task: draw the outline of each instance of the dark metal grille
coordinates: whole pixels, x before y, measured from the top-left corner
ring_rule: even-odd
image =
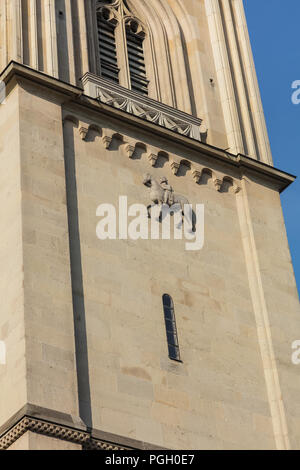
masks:
[[[103,17],[102,13],[98,13],[97,17],[98,35],[98,40],[100,59],[101,71],[101,75],[105,78],[112,80],[117,83],[119,83],[119,71],[118,65],[116,45],[115,36],[115,26],[108,21]]]
[[[143,39],[137,35],[131,32],[128,27],[126,32],[127,38],[128,57],[131,82],[131,89],[148,96],[148,89],[149,81],[147,80],[145,62],[144,54]]]
[[[167,341],[168,344],[169,358],[176,361],[181,361],[180,357],[180,353],[178,337],[177,330],[175,314],[173,300],[169,295],[165,294],[163,297],[163,304],[165,321]]]

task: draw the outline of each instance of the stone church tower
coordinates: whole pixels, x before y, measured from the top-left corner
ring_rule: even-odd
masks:
[[[0,261],[0,449],[279,449],[300,448],[300,368],[292,363],[293,343],[300,338],[300,310],[279,195],[295,178],[273,166],[248,33],[242,0],[1,0],[0,7],[1,132],[0,137]],[[100,240],[96,233],[100,204],[113,204],[118,212],[120,197],[126,195],[128,204],[150,204],[152,191],[142,183],[154,184],[163,195],[183,195],[192,205],[204,204],[204,245],[200,251],[186,251],[186,239],[132,239],[123,233],[117,240]]]

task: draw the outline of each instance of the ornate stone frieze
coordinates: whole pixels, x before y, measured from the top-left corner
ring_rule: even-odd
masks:
[[[114,107],[168,129],[196,140],[201,141],[206,133],[206,129],[204,129],[202,120],[154,100],[148,97],[128,89],[124,88],[113,82],[98,76],[87,72],[82,79],[85,94],[90,97],[98,100],[103,103]]]
[[[209,181],[213,182],[211,186],[221,193],[227,192],[235,194],[239,193],[241,188],[236,179],[230,176],[225,175],[220,172],[189,161],[185,158],[181,158],[177,155],[172,154],[155,147],[133,139],[119,133],[106,128],[102,128],[95,124],[91,124],[88,126],[84,123],[79,122],[78,125],[78,131],[81,138],[86,141],[92,139],[92,133],[96,133],[100,138],[105,148],[109,150],[114,139],[121,140],[124,153],[128,158],[133,159],[137,146],[142,147],[146,154],[149,163],[154,169],[161,154],[166,160],[172,173],[176,176],[180,175],[181,167],[188,167],[188,173],[190,172],[195,183],[199,185],[208,184]]]
[[[14,426],[0,438],[0,450],[7,450],[20,438],[28,431],[80,445],[82,446],[83,450],[99,450],[114,451],[127,450],[127,448],[116,444],[102,441],[92,438],[89,433],[53,423],[30,417],[24,417]]]

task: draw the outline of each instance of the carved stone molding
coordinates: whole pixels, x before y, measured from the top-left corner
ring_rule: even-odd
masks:
[[[50,437],[77,444],[82,446],[83,450],[99,450],[114,451],[127,450],[128,448],[111,443],[98,440],[94,438],[87,432],[77,430],[72,428],[30,417],[24,417],[4,435],[0,437],[0,450],[7,450],[20,438],[28,431]]]
[[[220,192],[222,187],[223,181],[221,179],[217,178],[215,178],[214,181],[215,188]]]
[[[201,142],[203,133],[203,121],[190,115],[147,97],[131,90],[126,89],[111,81],[90,73],[86,73],[82,80],[85,94],[90,97],[98,100],[103,103],[116,108],[163,127]]]
[[[148,154],[148,160],[153,168],[154,166],[155,168],[156,163],[158,159],[158,155],[154,153],[152,153],[152,152]]]
[[[192,174],[194,181],[198,184],[204,184],[208,180],[212,179],[213,185],[215,189],[219,192],[230,192],[236,194],[241,191],[241,187],[237,183],[235,179],[229,176],[225,175],[218,174],[213,170],[209,168],[204,168],[200,169],[193,169]]]
[[[82,127],[80,127],[79,130],[80,135],[82,140],[86,140],[88,132],[88,128]]]
[[[197,170],[194,170],[192,174],[192,175],[194,179],[194,180],[197,184],[200,183],[202,176],[202,172]]]
[[[107,135],[105,135],[102,137],[102,141],[105,148],[106,149],[108,150],[109,149],[112,142],[112,137]]]
[[[131,17],[125,19],[125,24],[127,29],[128,28],[132,34],[142,38],[145,38],[146,34],[145,30],[141,22],[135,18]]]
[[[178,162],[172,161],[170,164],[171,169],[174,175],[177,175],[180,167],[180,163]]]
[[[108,8],[108,6],[106,5],[100,5],[97,9],[98,13],[101,15],[102,19],[108,23],[109,23],[114,26],[116,26],[118,22],[118,19],[116,13],[113,9],[114,8]]]
[[[134,154],[136,146],[134,145],[136,144],[131,143],[127,143],[124,148],[127,156],[130,158],[132,158]]]
[[[227,192],[237,194],[241,191],[241,187],[233,177],[223,174],[210,168],[204,167],[199,164],[190,161],[185,158],[181,158],[177,155],[170,154],[166,151],[133,139],[127,136],[106,128],[102,128],[98,125],[93,123],[89,125],[80,122],[77,127],[81,138],[84,140],[90,140],[94,131],[100,138],[105,148],[109,151],[114,138],[122,143],[123,151],[127,157],[133,159],[137,146],[143,148],[146,153],[148,161],[152,167],[155,167],[160,155],[163,155],[169,163],[170,170],[175,176],[179,174],[181,166],[188,167],[196,184],[207,184],[210,179],[212,181],[212,185],[219,193]]]

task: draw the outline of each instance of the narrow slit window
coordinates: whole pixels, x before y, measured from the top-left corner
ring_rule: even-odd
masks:
[[[167,294],[163,294],[163,302],[164,314],[166,330],[167,341],[169,354],[169,358],[176,361],[181,362],[180,355],[179,344],[177,330],[175,314],[174,308],[174,304],[172,298]]]
[[[118,64],[116,44],[115,35],[115,29],[116,25],[110,19],[110,12],[108,9],[104,9],[97,13],[98,42],[100,61],[101,72],[101,76],[117,83],[119,83],[119,70]]]
[[[132,21],[126,28],[127,47],[130,77],[131,85],[131,89],[135,91],[143,94],[148,96],[148,90],[149,82],[147,78],[146,71],[145,59],[144,54],[144,36],[136,33],[139,27],[138,22]]]

